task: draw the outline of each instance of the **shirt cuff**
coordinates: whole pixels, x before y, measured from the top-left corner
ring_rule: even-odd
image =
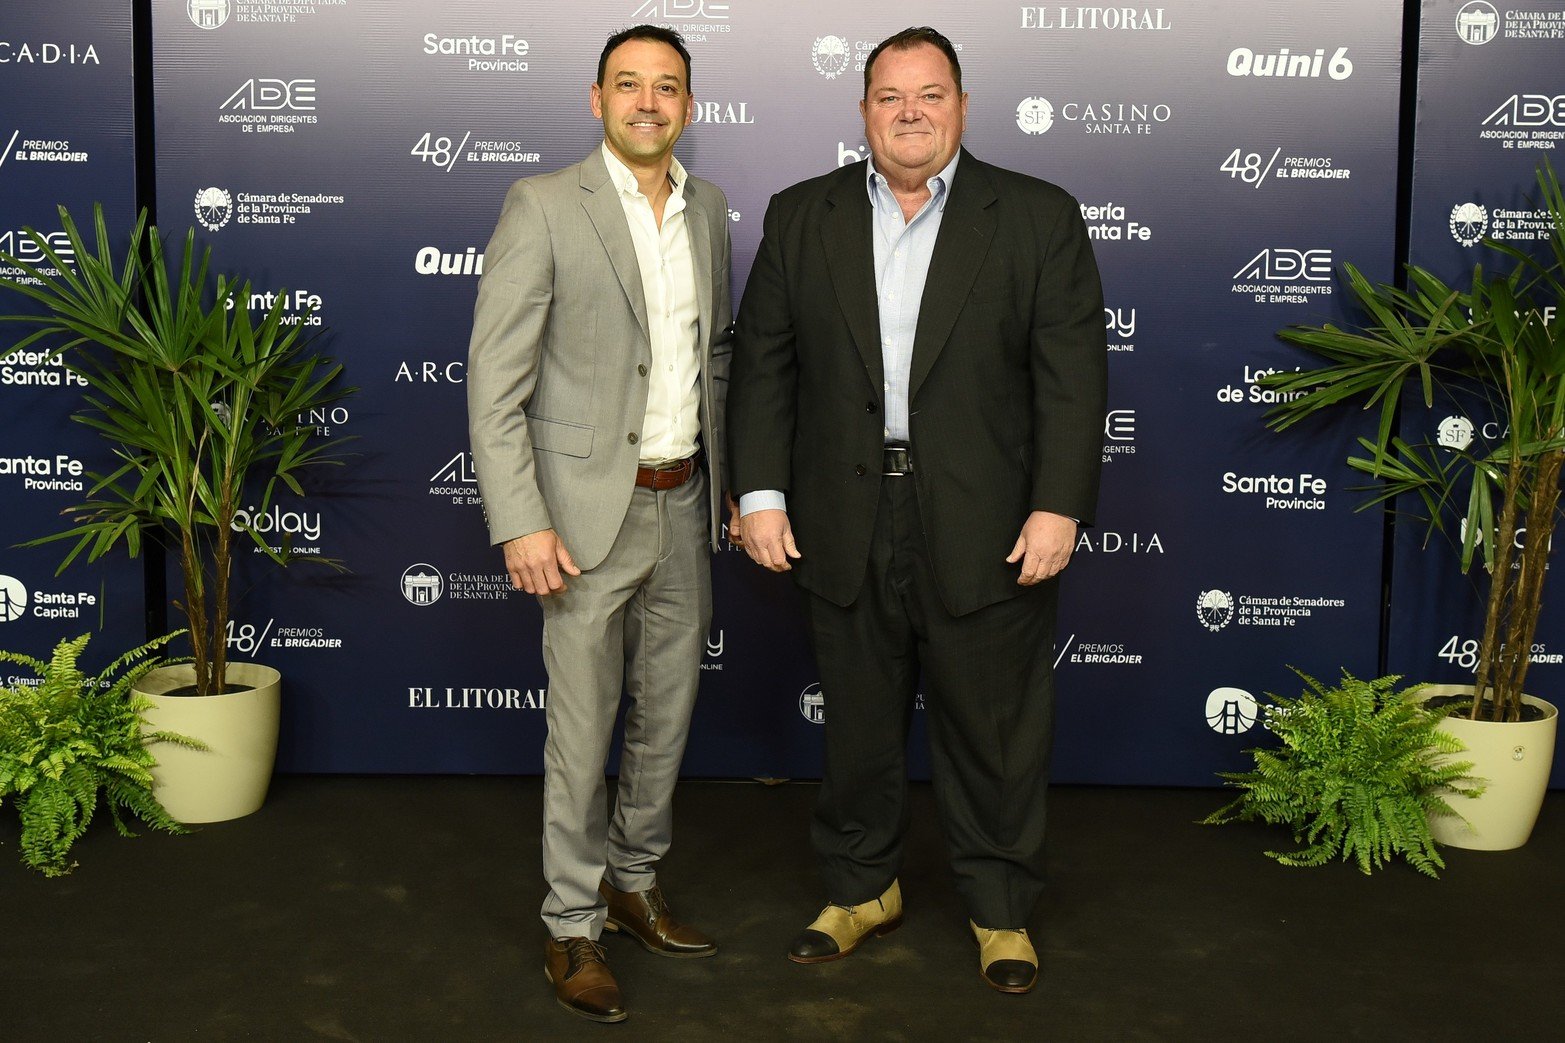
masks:
[[[758,490],[740,495],[739,504],[741,517],[763,510],[781,510],[786,511],[786,496],[781,490]]]

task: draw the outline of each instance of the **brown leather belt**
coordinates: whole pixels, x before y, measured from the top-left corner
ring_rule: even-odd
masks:
[[[642,466],[638,467],[635,482],[636,486],[660,491],[676,488],[684,484],[693,476],[699,463],[700,453],[698,452],[684,460],[656,467]]]

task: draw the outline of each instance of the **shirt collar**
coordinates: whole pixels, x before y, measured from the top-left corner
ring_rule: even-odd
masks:
[[[623,195],[640,196],[641,192],[636,176],[612,151],[605,140],[600,148],[610,177],[619,193]],[[672,156],[669,174],[672,187],[671,198],[681,198],[687,175],[686,171],[676,156]]]
[[[937,210],[942,212],[948,199],[955,172],[961,153],[959,148],[948,164],[926,182]],[[866,180],[867,190],[873,203],[878,184],[886,184],[885,179],[875,168],[873,156],[866,163]]]

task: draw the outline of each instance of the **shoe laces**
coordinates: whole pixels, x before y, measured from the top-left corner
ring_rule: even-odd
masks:
[[[655,918],[665,916],[669,913],[669,908],[659,886],[655,885],[646,892],[645,899],[649,909]]]
[[[568,962],[572,973],[591,963],[606,964],[606,951],[604,947],[590,938],[584,937],[571,937],[564,940]]]

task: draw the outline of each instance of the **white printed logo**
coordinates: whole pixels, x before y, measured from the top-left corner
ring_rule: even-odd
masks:
[[[841,37],[833,35],[816,38],[812,47],[812,62],[817,72],[827,79],[834,79],[848,69],[850,62],[850,50],[848,41]]]
[[[1443,419],[1437,429],[1437,442],[1440,446],[1456,450],[1464,450],[1472,444],[1475,432],[1474,426],[1468,418],[1454,415]]]
[[[1449,227],[1454,239],[1463,247],[1470,247],[1480,242],[1487,231],[1489,215],[1485,206],[1472,202],[1454,205],[1449,220]]]
[[[431,605],[440,599],[444,592],[445,582],[443,575],[431,565],[420,563],[408,568],[402,575],[401,588],[403,595],[410,603],[421,607]]]
[[[219,28],[227,22],[231,13],[231,0],[187,0],[186,6],[188,18],[197,27],[208,30]]]
[[[1053,124],[1054,110],[1050,102],[1042,97],[1029,97],[1020,102],[1016,111],[1017,126],[1024,132],[1031,135],[1039,135],[1048,131]]]
[[[1197,613],[1199,621],[1204,627],[1213,632],[1219,631],[1228,625],[1233,617],[1234,601],[1230,593],[1220,590],[1214,589],[1201,592],[1197,601]]]
[[[808,721],[814,724],[824,724],[824,696],[818,681],[806,687],[801,694],[799,701],[800,714]]]
[[[1483,45],[1493,39],[1498,32],[1499,22],[1499,15],[1495,7],[1484,0],[1472,0],[1461,7],[1458,12],[1455,24],[1457,34],[1462,41],[1471,45]]]
[[[1208,725],[1217,733],[1228,735],[1242,734],[1254,727],[1259,715],[1259,707],[1253,696],[1245,690],[1233,687],[1219,687],[1211,692],[1206,701],[1205,714]]]
[[[28,590],[17,578],[0,574],[0,622],[8,622],[16,620],[24,614],[28,603]]]
[[[195,214],[200,225],[210,231],[216,232],[226,226],[232,215],[232,198],[226,190],[215,187],[208,187],[198,192],[194,201]]]

